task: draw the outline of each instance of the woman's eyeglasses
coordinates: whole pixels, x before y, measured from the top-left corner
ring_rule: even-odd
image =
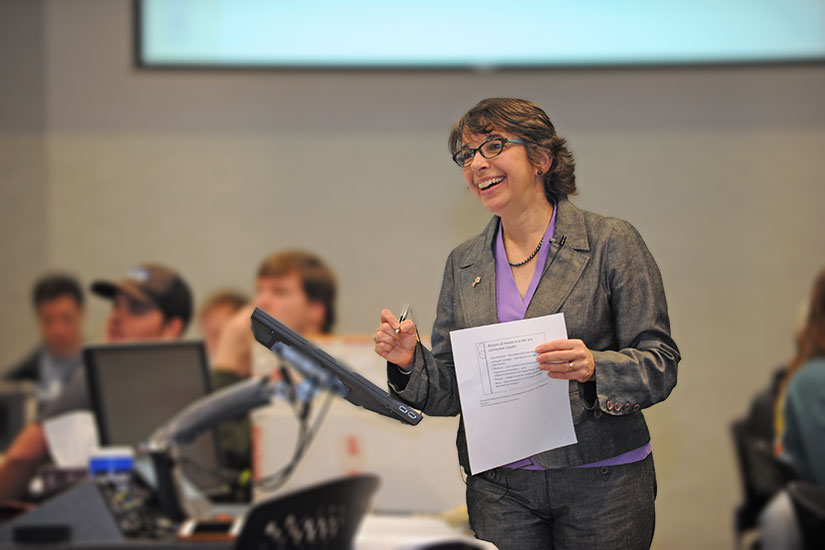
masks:
[[[487,159],[492,159],[498,157],[504,149],[506,143],[525,144],[523,140],[503,138],[495,138],[484,142],[477,148],[464,148],[455,153],[452,158],[458,166],[464,168],[470,166],[477,152]]]

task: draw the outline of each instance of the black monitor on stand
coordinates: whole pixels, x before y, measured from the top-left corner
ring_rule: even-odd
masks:
[[[251,317],[253,334],[258,342],[289,360],[285,353],[289,353],[291,349],[318,366],[339,381],[340,395],[349,402],[375,412],[411,425],[416,425],[421,421],[422,415],[402,402],[392,397],[388,393],[311,343],[257,307]],[[279,346],[284,343],[289,349]]]
[[[261,310],[256,308],[252,315],[252,329],[256,340],[283,358],[305,377],[293,395],[291,385],[285,381],[254,378],[232,385],[216,393],[193,402],[156,430],[147,443],[156,470],[163,509],[174,519],[180,519],[187,513],[186,503],[181,500],[179,468],[177,462],[177,446],[190,441],[199,434],[226,419],[264,405],[273,397],[280,397],[290,401],[294,398],[307,404],[318,390],[329,391],[359,406],[410,425],[417,425],[422,419],[421,414],[388,394],[370,381],[324,352],[278,321]]]

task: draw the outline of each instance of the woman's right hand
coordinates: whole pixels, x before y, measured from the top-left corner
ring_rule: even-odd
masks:
[[[417,343],[416,326],[412,320],[407,319],[400,323],[390,310],[382,310],[381,315],[381,325],[376,329],[374,337],[376,353],[388,361],[407,371],[411,370],[415,347]],[[396,332],[399,327],[400,331]]]

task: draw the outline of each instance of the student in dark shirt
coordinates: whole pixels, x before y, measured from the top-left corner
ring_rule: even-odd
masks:
[[[32,293],[32,301],[40,335],[41,342],[33,352],[22,361],[5,373],[4,378],[8,380],[28,380],[35,384],[39,404],[41,408],[46,405],[58,395],[65,384],[81,366],[81,349],[83,344],[84,296],[80,285],[73,277],[62,274],[50,274],[41,278],[35,283]]]

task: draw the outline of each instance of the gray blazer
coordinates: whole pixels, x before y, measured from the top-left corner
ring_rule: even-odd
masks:
[[[666,301],[659,269],[638,232],[628,222],[583,211],[565,199],[557,203],[556,240],[551,246],[542,277],[525,316],[529,318],[564,312],[569,338],[581,339],[594,355],[596,370],[588,383],[570,382],[569,397],[578,443],[539,454],[535,459],[546,468],[562,468],[595,462],[638,448],[649,441],[649,433],[641,410],[665,399],[675,385],[680,354],[670,332]],[[494,244],[500,220],[495,216],[482,233],[454,249],[447,260],[432,337],[432,352],[420,345],[416,347],[412,374],[403,376],[394,365],[388,365],[389,388],[401,399],[429,415],[450,416],[461,413],[449,333],[453,330],[497,323]],[[461,423],[457,439],[460,464],[469,472],[465,433]],[[536,419],[536,429],[540,429],[542,419]]]

